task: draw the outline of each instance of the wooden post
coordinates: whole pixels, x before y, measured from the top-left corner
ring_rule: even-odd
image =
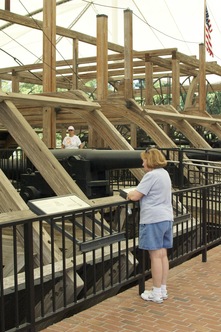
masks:
[[[206,111],[206,71],[205,51],[205,46],[204,44],[200,44],[199,47],[199,110],[202,112]]]
[[[178,58],[177,57],[177,52],[175,51],[173,52],[172,53],[172,106],[176,109],[178,110],[180,105],[180,63]]]
[[[133,39],[132,18],[132,11],[130,10],[125,10],[124,13],[124,44],[125,54],[124,52],[125,68],[124,70],[125,74],[125,97],[126,99],[134,97],[133,96]]]
[[[151,57],[148,53],[146,54],[145,55],[145,80],[146,84],[145,97],[145,104],[148,105],[152,105],[153,103],[153,64],[151,61]]]
[[[56,92],[56,47],[55,49],[56,41],[56,0],[44,0],[43,3],[43,92]],[[56,113],[53,108],[47,107],[43,109],[43,140],[48,148],[56,148]]]
[[[73,67],[72,82],[72,89],[78,89],[78,41],[77,39],[73,39],[73,62],[72,69]]]
[[[107,16],[105,15],[97,15],[97,100],[105,100],[107,99],[108,91],[108,45],[107,34],[108,36],[107,27]]]
[[[14,72],[16,71],[14,69],[12,72],[12,92],[19,92],[19,80],[18,73]]]
[[[5,10],[11,11],[10,10],[10,0],[5,0]]]

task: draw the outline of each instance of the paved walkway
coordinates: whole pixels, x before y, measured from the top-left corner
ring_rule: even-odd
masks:
[[[138,285],[124,292],[105,300],[97,305],[49,327],[42,331],[47,332],[113,332],[159,332],[163,331],[174,332],[204,332],[221,331],[221,245],[208,252],[208,259],[206,263],[202,263],[202,255],[196,257],[170,270],[168,283],[169,299],[165,300],[163,304],[157,304],[150,302],[143,301],[139,296],[138,291]],[[146,282],[146,289],[151,287],[151,279]]]

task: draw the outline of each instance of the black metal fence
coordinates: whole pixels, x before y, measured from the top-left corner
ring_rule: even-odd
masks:
[[[88,307],[133,285],[138,284],[138,291],[143,292],[145,279],[150,278],[150,264],[148,254],[138,249],[139,204],[129,201],[125,201],[117,203],[90,207],[64,213],[37,216],[34,218],[4,223],[0,223],[0,328],[1,332],[26,331],[38,331],[51,324]],[[168,252],[171,268],[198,254],[202,254],[202,260],[206,262],[208,249],[221,243],[221,214],[220,210],[221,192],[221,183],[184,189],[173,192],[174,220],[174,247]]]

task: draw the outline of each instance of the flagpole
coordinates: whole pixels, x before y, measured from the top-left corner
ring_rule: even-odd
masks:
[[[204,20],[203,18],[204,26],[204,40],[203,44],[200,44],[199,47],[199,110],[200,112],[204,112],[206,109],[206,0],[204,0],[204,11],[203,9],[204,15]]]

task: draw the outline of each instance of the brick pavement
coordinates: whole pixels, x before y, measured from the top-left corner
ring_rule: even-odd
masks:
[[[66,319],[47,328],[41,331],[48,332],[131,332],[162,332],[199,332],[210,332],[221,331],[221,245],[208,251],[208,259],[206,263],[202,263],[202,255],[196,257],[170,270],[168,282],[169,299],[165,300],[163,304],[156,304],[151,302],[143,301],[138,294],[138,285],[124,292],[103,301],[95,306]],[[151,287],[151,279],[146,282],[146,289]]]

